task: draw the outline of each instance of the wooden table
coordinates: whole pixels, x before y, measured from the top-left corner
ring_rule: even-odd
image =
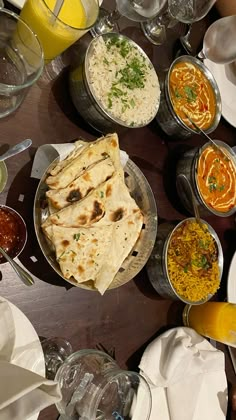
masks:
[[[115,347],[117,361],[120,366],[125,368],[136,369],[145,346],[162,331],[181,324],[182,303],[163,299],[159,297],[149,282],[145,268],[131,281],[123,287],[106,292],[104,296],[78,288],[72,287],[55,274],[43,256],[36,239],[33,224],[33,202],[37,181],[30,176],[33,159],[37,148],[45,143],[63,143],[72,141],[80,136],[94,140],[98,135],[82,121],[74,108],[69,96],[67,84],[67,72],[66,68],[58,75],[50,80],[45,71],[41,78],[30,90],[23,104],[15,113],[0,121],[0,130],[1,152],[24,138],[31,138],[34,144],[29,150],[6,161],[9,175],[6,188],[0,197],[0,203],[9,205],[21,213],[26,222],[28,231],[28,242],[19,260],[37,277],[35,287],[27,288],[19,280],[8,263],[1,267],[0,294],[18,306],[32,322],[39,336],[45,337],[60,336],[67,338],[75,350],[86,348],[93,348],[100,342],[107,348]],[[173,141],[164,134],[155,121],[148,127],[130,130],[120,137],[120,147],[125,150],[146,176],[152,188],[157,204],[159,223],[182,219],[188,215],[181,207],[176,197],[174,171],[176,151],[182,144],[199,145],[204,143],[204,139],[194,135],[189,141]],[[122,31],[138,42],[147,52],[159,72],[168,68],[173,58],[173,42],[185,29],[180,25],[168,31],[168,41],[160,47],[154,46],[146,40],[137,25],[123,19],[121,23]],[[225,258],[225,269],[219,299],[225,299],[228,267],[234,251],[236,234],[234,217],[225,218],[209,217],[208,220],[215,229],[221,239]],[[222,119],[214,134],[214,138],[223,140],[231,145],[235,144],[236,130]],[[58,414],[55,407],[50,407],[40,414],[39,419],[50,420],[56,419]],[[230,384],[236,381],[226,348],[222,346],[226,355],[227,374]],[[204,22],[195,27],[196,39],[202,36],[206,27]],[[19,201],[19,194],[24,195],[24,201]],[[90,35],[86,35],[86,42],[90,41]],[[75,47],[79,52],[80,42]],[[31,256],[36,257],[37,261],[32,261]]]

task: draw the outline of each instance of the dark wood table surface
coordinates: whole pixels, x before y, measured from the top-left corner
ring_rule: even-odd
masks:
[[[1,194],[0,203],[9,205],[19,211],[26,221],[28,232],[27,244],[19,259],[36,278],[36,284],[32,287],[28,288],[20,282],[9,264],[1,265],[0,295],[8,299],[20,308],[31,321],[40,337],[60,336],[70,340],[74,350],[93,348],[100,342],[108,349],[114,346],[118,363],[122,368],[136,369],[145,346],[162,331],[181,324],[182,303],[163,299],[157,294],[150,284],[145,268],[129,283],[117,289],[106,292],[104,296],[71,286],[65,282],[54,272],[46,261],[37,242],[33,225],[33,201],[38,181],[30,177],[34,156],[38,147],[47,143],[66,143],[81,137],[92,140],[99,136],[84,123],[76,111],[69,97],[67,77],[68,71],[65,65],[61,72],[50,78],[47,70],[30,90],[22,105],[16,112],[0,121],[0,152],[4,151],[10,146],[26,138],[32,138],[33,146],[27,151],[6,161],[9,176],[6,188]],[[159,222],[179,220],[189,216],[180,205],[175,189],[175,171],[176,157],[181,147],[204,144],[204,139],[194,136],[188,140],[179,141],[167,138],[155,121],[145,128],[129,130],[120,137],[120,148],[125,150],[143,172],[150,184],[156,200]],[[185,29],[181,24],[168,31],[167,41],[161,46],[154,46],[147,41],[137,25],[123,19],[120,23],[122,32],[130,36],[144,48],[159,72],[167,69],[174,57],[174,42]],[[227,276],[230,261],[235,250],[236,237],[235,216],[225,218],[210,217],[206,219],[218,233],[223,246],[225,261],[223,280],[218,297],[222,301],[226,298]],[[236,129],[231,126],[222,118],[218,127],[213,134],[214,138],[223,140],[232,146],[236,144]],[[193,26],[193,41],[198,45],[207,27],[207,22],[203,21]],[[221,345],[226,357],[226,368],[229,385],[236,383],[235,377],[226,347]],[[58,415],[56,408],[52,406],[40,413],[39,420],[55,420]],[[66,65],[74,54],[69,52],[63,59]],[[82,40],[72,47],[78,54]],[[114,3],[106,1],[103,3],[111,8]],[[24,201],[19,201],[19,194],[24,194]],[[91,35],[87,34],[85,38],[88,43]],[[37,261],[32,262],[32,256],[36,257]]]

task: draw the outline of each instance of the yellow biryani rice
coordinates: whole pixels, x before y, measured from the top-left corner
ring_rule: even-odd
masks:
[[[218,248],[216,242],[210,233],[206,224],[199,224],[194,220],[185,220],[173,233],[168,247],[167,258],[167,267],[169,277],[174,288],[178,295],[192,302],[200,301],[215,293],[219,287],[220,283],[220,273],[218,261]]]

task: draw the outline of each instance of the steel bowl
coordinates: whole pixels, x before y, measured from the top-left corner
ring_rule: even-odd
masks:
[[[157,234],[155,246],[154,247],[150,258],[147,264],[147,270],[150,282],[159,295],[165,298],[175,300],[180,300],[187,304],[196,305],[201,304],[209,300],[212,296],[210,293],[206,298],[199,301],[190,301],[184,298],[177,293],[171,282],[170,278],[168,274],[167,263],[167,254],[169,245],[173,234],[178,227],[188,220],[195,220],[195,218],[189,218],[184,220],[177,224],[171,223],[165,223],[159,226]],[[209,231],[216,242],[218,250],[218,261],[220,272],[220,281],[222,276],[223,270],[223,253],[221,244],[219,239],[216,233],[212,227],[206,221],[202,220],[201,221],[208,226]]]
[[[72,100],[77,110],[84,120],[101,133],[106,133],[115,132],[120,133],[129,128],[139,128],[147,125],[155,118],[159,105],[159,94],[156,101],[156,109],[154,114],[150,116],[149,120],[144,123],[133,125],[135,124],[129,125],[120,119],[113,116],[108,109],[103,106],[100,101],[95,95],[91,86],[89,71],[89,60],[92,55],[97,42],[98,37],[96,37],[90,43],[82,59],[80,57],[80,62],[70,71],[69,78],[69,89]],[[115,37],[121,40],[125,40],[138,49],[141,54],[148,62],[150,68],[154,69],[153,65],[141,47],[129,38],[123,35],[115,33],[108,33],[103,35],[100,35],[104,40],[111,39]]]
[[[1,161],[0,164],[0,191],[1,193],[4,189],[6,185],[8,178],[8,173],[6,165],[4,161]]]
[[[198,162],[202,152],[208,147],[213,144],[210,142],[206,142],[201,148],[195,147],[185,152],[179,160],[177,164],[176,179],[176,184],[179,197],[182,203],[189,213],[194,215],[194,212],[192,204],[191,194],[188,188],[185,188],[184,182],[179,178],[179,175],[184,174],[188,179],[192,186],[195,198],[197,202],[201,216],[208,216],[213,214],[222,217],[228,217],[236,212],[236,206],[235,206],[227,212],[220,212],[215,210],[206,203],[203,199],[198,187],[197,178],[197,174]],[[213,140],[220,146],[226,149],[234,162],[236,169],[236,154],[230,146],[223,142],[218,140]]]
[[[11,249],[6,251],[10,257],[14,259],[14,258],[18,257],[23,250],[25,246],[27,239],[27,230],[26,225],[22,217],[17,211],[10,207],[4,205],[0,205],[0,210],[7,214],[7,215],[11,217],[13,223],[14,220],[16,231],[16,239]],[[0,254],[0,264],[6,263],[7,262],[5,258],[3,257],[1,253]],[[3,238],[1,238],[0,245],[1,245],[3,249],[5,247],[2,245],[3,241],[2,243]],[[3,232],[0,234],[3,235]]]
[[[188,62],[193,64],[198,67],[204,74],[206,76],[212,87],[215,95],[216,105],[216,111],[214,120],[212,125],[208,129],[204,130],[206,133],[210,133],[215,130],[219,123],[221,116],[221,98],[218,86],[212,74],[206,66],[199,60],[194,57],[187,55],[183,55],[174,60],[165,76],[161,79],[160,83],[161,91],[161,96],[159,109],[156,118],[158,123],[166,134],[178,138],[187,138],[191,136],[197,132],[186,125],[185,125],[183,121],[179,118],[174,109],[172,103],[170,95],[169,81],[172,70],[175,65],[180,62]]]

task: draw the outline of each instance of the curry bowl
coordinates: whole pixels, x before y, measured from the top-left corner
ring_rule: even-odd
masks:
[[[175,300],[180,300],[185,303],[195,305],[203,303],[209,300],[216,292],[219,287],[223,270],[223,254],[220,241],[214,229],[205,221],[201,220],[200,224],[197,223],[195,218],[189,218],[182,221],[176,225],[172,223],[163,223],[158,229],[156,242],[152,253],[147,265],[147,270],[150,282],[159,295]]]
[[[77,110],[84,120],[97,130],[103,133],[115,132],[119,133],[125,129],[130,128],[137,128],[145,126],[151,122],[155,117],[158,110],[160,99],[160,90],[158,77],[151,61],[139,45],[129,38],[123,35],[115,33],[109,33],[99,36],[92,40],[87,49],[84,57],[80,63],[74,65],[69,76],[69,85],[71,98]]]
[[[222,217],[227,217],[235,213],[236,209],[236,154],[230,146],[219,140],[214,141],[222,148],[225,155],[218,151],[212,146],[211,142],[206,143],[200,148],[193,148],[184,153],[177,163],[177,190],[181,201],[185,208],[193,215],[192,201],[190,193],[185,187],[179,177],[180,174],[184,174],[190,182],[202,216],[207,216],[213,214]]]
[[[221,99],[218,86],[212,74],[206,66],[199,60],[194,57],[184,55],[179,57],[173,61],[167,73],[161,83],[161,97],[160,106],[156,118],[158,123],[167,135],[185,138],[197,133],[188,118],[188,116],[192,119],[194,123],[207,133],[214,131],[218,125],[221,117]]]
[[[16,211],[14,209],[4,205],[0,205],[0,245],[7,253],[11,258],[15,258],[20,255],[23,250],[27,240],[27,232],[26,225],[21,215]],[[0,265],[6,262],[5,258],[0,253]]]

